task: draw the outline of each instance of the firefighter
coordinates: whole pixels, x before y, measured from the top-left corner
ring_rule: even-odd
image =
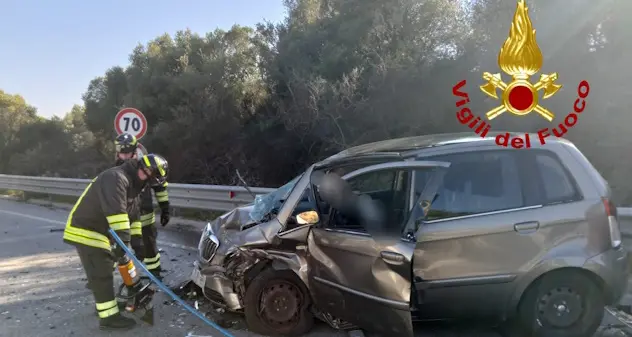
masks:
[[[152,194],[150,189],[153,189],[155,195],[161,211],[160,222],[163,227],[168,224],[170,217],[170,208],[167,189],[168,184],[166,180],[165,181],[145,188],[141,193],[140,204],[140,225],[143,229],[137,228],[132,229],[133,235],[137,235],[142,236],[142,244],[143,248],[142,259],[137,253],[137,256],[146,266],[149,271],[158,278],[162,279],[160,274],[162,270],[160,262],[160,254],[157,247],[157,230],[155,224],[155,217]],[[136,138],[129,134],[122,134],[116,138],[115,143],[117,150],[117,165],[130,158],[134,158],[138,144]],[[133,237],[133,246],[138,241]]]
[[[141,192],[140,211],[140,219],[142,226],[142,237],[144,248],[144,257],[143,262],[148,270],[159,279],[163,280],[160,274],[162,270],[160,262],[160,254],[157,247],[157,229],[155,223],[155,216],[153,204],[153,200],[150,188],[146,188]],[[157,200],[160,210],[160,222],[163,227],[168,224],[170,217],[169,202],[167,190],[168,183],[166,179],[151,185]]]
[[[70,212],[64,232],[63,241],[76,247],[76,248],[95,299],[101,329],[128,329],[136,324],[134,320],[121,315],[114,293],[112,267],[115,258],[119,261],[126,261],[125,251],[113,241],[109,234],[109,229],[113,229],[126,245],[130,245],[130,210],[133,206],[134,201],[148,183],[158,184],[166,181],[168,165],[165,159],[157,155],[149,154],[137,160],[129,160],[122,164],[103,171],[88,185]]]
[[[115,160],[115,166],[121,165],[127,160],[134,159],[138,160],[137,155],[138,142],[135,136],[125,133],[124,133],[116,137],[115,142],[116,155]],[[131,228],[130,232],[131,236],[131,245],[137,258],[142,262],[144,258],[144,248],[142,236],[142,227],[140,219],[138,217],[140,210],[140,198],[136,198],[135,203],[130,211],[134,214],[135,221],[131,221]]]

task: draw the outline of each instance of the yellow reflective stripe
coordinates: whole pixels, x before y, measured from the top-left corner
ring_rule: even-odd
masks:
[[[128,214],[124,213],[120,213],[122,214],[118,214],[107,216],[106,217],[106,218],[112,229],[116,231],[121,230],[129,230],[130,228],[130,223]]]
[[[151,270],[156,269],[160,267],[160,261],[157,262],[152,264],[146,264],[146,268],[149,270]]]
[[[111,251],[111,247],[109,242],[105,242],[80,236],[66,231],[63,236],[63,239],[80,244],[97,248],[101,248],[106,250]]]
[[[168,188],[168,182],[166,181],[161,185],[166,188],[167,186]]]
[[[151,225],[155,223],[155,214],[153,213],[149,213],[151,214],[146,214],[141,216],[141,222],[143,227],[146,226]]]
[[[146,258],[142,261],[146,264],[149,263],[152,263],[158,261],[160,258],[160,254],[158,253],[155,257],[151,258]]]
[[[126,230],[130,230],[130,225],[129,221],[125,221],[127,222],[121,222],[113,224],[110,224],[110,228],[114,230],[115,231]]]
[[[157,197],[162,196],[167,196],[168,194],[168,192],[166,191],[158,191],[160,192],[155,192],[155,194]]]
[[[100,303],[96,303],[96,307],[100,318],[105,318],[116,314],[119,313],[119,309],[116,300]]]
[[[82,193],[73,207],[70,212],[66,223],[66,227],[70,226],[72,218],[72,217],[78,206],[81,202],[83,198],[97,178],[94,178],[91,183],[89,183],[85,190]]]
[[[104,235],[94,231],[84,229],[71,226],[70,226],[66,228],[65,232],[76,235],[94,240],[101,241],[108,243],[110,242],[108,237]]]
[[[140,221],[136,221],[131,224],[131,235],[142,235],[142,224]]]
[[[115,306],[117,306],[117,304],[116,300],[113,300],[109,301],[100,303],[96,303],[96,307],[98,311],[110,309]]]
[[[128,214],[124,213],[120,213],[122,214],[111,215],[106,217],[107,220],[109,224],[111,224],[121,222],[129,222],[129,218]]]
[[[144,156],[143,159],[145,164],[147,168],[151,168],[151,163],[149,161],[148,156]]]
[[[78,228],[71,225],[73,215],[86,194],[92,185],[97,179],[95,176],[82,193],[69,214],[64,232],[63,239],[80,244],[93,247],[104,249],[111,252],[111,245],[108,237],[104,235],[94,231]]]
[[[164,177],[166,175],[166,171],[164,169],[164,162],[162,159],[162,158],[155,157],[153,158],[160,175]]]
[[[106,318],[115,315],[119,313],[119,309],[118,306],[113,307],[113,308],[102,311],[98,311],[98,314],[100,318]]]
[[[169,200],[168,196],[166,195],[164,196],[156,196],[157,200],[157,202],[165,202]]]

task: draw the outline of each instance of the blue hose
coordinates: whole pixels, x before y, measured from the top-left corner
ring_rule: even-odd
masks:
[[[226,330],[222,328],[214,322],[210,320],[198,311],[186,303],[161,282],[151,273],[147,270],[145,265],[139,261],[136,257],[124,243],[113,229],[108,230],[117,243],[127,254],[132,260],[137,268],[140,268],[156,285],[173,299],[182,305],[183,307],[213,328],[218,331],[226,337],[235,337]]]

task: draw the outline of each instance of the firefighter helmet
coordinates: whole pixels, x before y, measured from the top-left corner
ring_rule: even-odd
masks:
[[[161,185],[165,183],[167,178],[168,172],[168,163],[164,157],[154,154],[147,154],[139,159],[140,165],[149,174],[150,184],[155,186],[156,185]]]
[[[132,153],[136,151],[138,144],[136,137],[128,133],[124,133],[116,137],[115,141],[116,153]]]

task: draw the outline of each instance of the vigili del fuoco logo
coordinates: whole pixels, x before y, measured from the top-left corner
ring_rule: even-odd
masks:
[[[539,79],[534,85],[529,81],[530,77],[535,74],[541,69],[543,62],[543,57],[536,40],[536,32],[533,28],[528,13],[528,8],[523,0],[518,0],[517,6],[508,36],[498,54],[498,63],[501,70],[512,78],[508,84],[503,81],[500,73],[493,74],[488,72],[483,72],[483,79],[488,82],[480,86],[482,92],[491,97],[500,101],[500,105],[487,112],[485,116],[487,121],[476,115],[466,105],[471,101],[465,89],[466,80],[462,80],[453,87],[452,92],[459,99],[456,103],[456,107],[460,109],[456,115],[458,120],[461,124],[466,125],[481,137],[485,137],[490,130],[491,126],[488,122],[506,112],[519,116],[524,116],[534,111],[547,121],[552,122],[556,116],[544,106],[540,104],[540,91],[542,91],[542,101],[555,95],[563,85],[555,83],[558,78],[558,73],[541,74]],[[577,97],[572,110],[556,127],[540,129],[537,133],[537,141],[545,145],[546,138],[551,136],[562,137],[577,123],[579,114],[584,111],[588,94],[590,89],[587,80],[582,80],[577,87]],[[497,135],[495,140],[497,145],[505,147],[510,146],[514,148],[530,148],[532,143],[531,135],[527,133],[522,137],[518,136],[513,137],[508,133]],[[501,90],[501,96],[497,96],[497,90]]]

